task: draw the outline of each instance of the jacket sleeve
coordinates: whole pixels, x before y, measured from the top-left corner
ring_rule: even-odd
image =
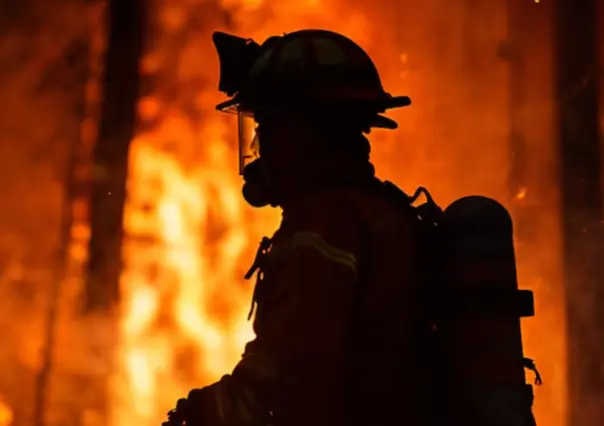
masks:
[[[359,246],[358,225],[349,213],[336,206],[321,204],[299,209],[293,216],[284,218],[282,229],[285,235],[272,247],[264,277],[254,326],[257,338],[246,346],[245,353],[231,375],[224,376],[218,383],[203,389],[192,391],[189,396],[188,425],[211,426],[248,426],[269,424],[271,413],[288,423],[290,419],[300,420],[329,412],[336,390],[350,306],[356,281]]]

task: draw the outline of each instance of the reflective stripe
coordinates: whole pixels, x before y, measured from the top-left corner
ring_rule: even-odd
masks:
[[[357,261],[355,256],[349,252],[335,247],[325,242],[319,234],[311,232],[298,232],[293,235],[291,241],[291,247],[294,248],[302,246],[313,248],[323,256],[331,261],[344,265],[352,269],[352,270],[356,277],[357,269]]]

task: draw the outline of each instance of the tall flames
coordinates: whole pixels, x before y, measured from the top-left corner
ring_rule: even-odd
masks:
[[[13,420],[13,413],[10,407],[4,401],[0,399],[0,426],[9,426],[12,424]]]
[[[165,120],[167,127],[149,135],[141,134],[133,143],[129,202],[126,212],[125,226],[128,237],[124,244],[126,265],[123,276],[124,310],[121,326],[122,338],[120,354],[122,381],[118,382],[122,400],[116,407],[117,424],[128,424],[135,420],[140,424],[152,424],[158,422],[178,396],[186,395],[187,389],[217,378],[235,364],[245,342],[252,337],[243,310],[249,302],[247,289],[239,283],[241,254],[249,247],[249,232],[235,179],[227,171],[230,153],[220,134],[207,127],[203,135],[214,139],[215,143],[209,145],[210,155],[202,166],[185,169],[178,160],[155,147],[154,139],[166,134],[194,144],[197,135],[170,126],[170,120]],[[223,227],[219,235],[210,227]]]

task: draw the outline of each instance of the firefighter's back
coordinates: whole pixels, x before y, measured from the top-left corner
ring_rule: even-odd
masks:
[[[352,413],[358,424],[386,425],[397,419],[411,425],[416,405],[415,396],[419,363],[413,349],[419,309],[417,298],[421,263],[419,248],[419,232],[417,218],[404,200],[396,199],[396,194],[390,194],[380,185],[375,189],[351,191],[361,217],[365,242],[361,256],[359,283],[359,302],[355,308],[357,318],[352,340],[350,377],[358,383],[356,391],[347,396],[358,410]]]
[[[360,242],[358,257],[358,278],[353,292],[349,326],[347,348],[342,364],[341,394],[334,399],[340,406],[337,410],[346,424],[381,425],[391,424],[393,419],[411,420],[416,404],[414,398],[418,367],[412,347],[419,308],[416,297],[421,263],[417,248],[419,236],[417,218],[405,202],[386,190],[382,182],[376,180],[368,185],[334,187],[321,191],[308,199],[323,215],[330,215],[330,211],[346,212],[356,226],[347,232],[355,233]]]

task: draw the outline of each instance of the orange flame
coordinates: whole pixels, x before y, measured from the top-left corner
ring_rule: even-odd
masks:
[[[13,422],[13,413],[10,407],[1,399],[0,400],[0,426],[12,426]]]

